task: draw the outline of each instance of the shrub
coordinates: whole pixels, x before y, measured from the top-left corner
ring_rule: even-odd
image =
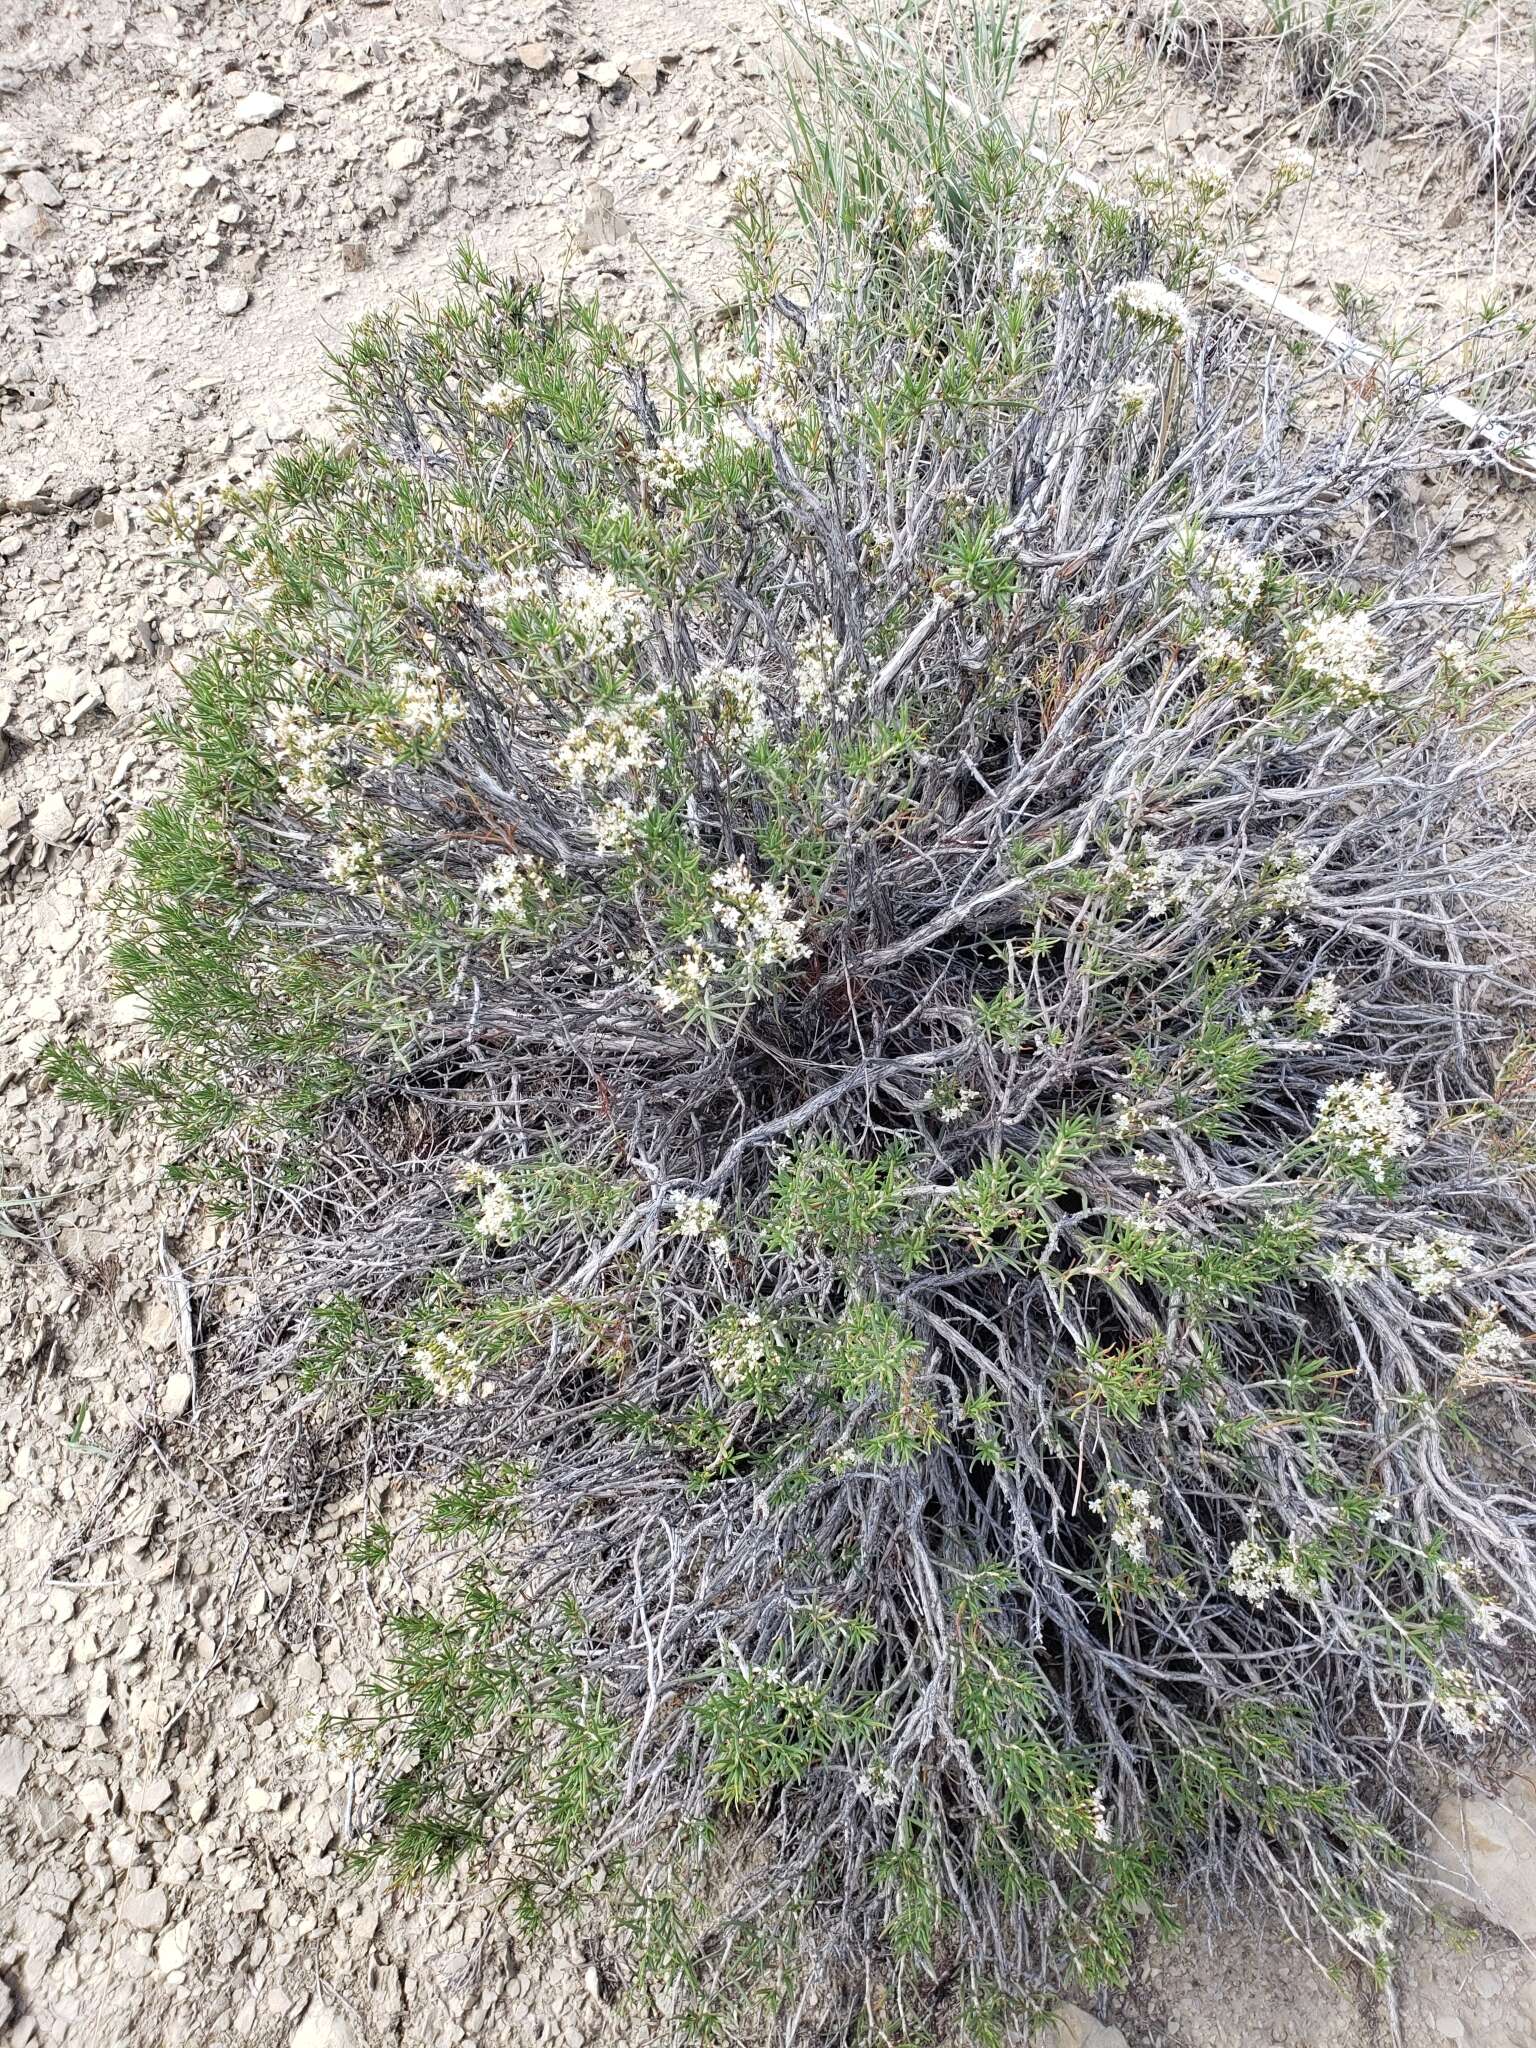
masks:
[[[1041,1986],[1116,1981],[1145,1916],[1270,1900],[1299,1936],[1381,1970],[1412,1881],[1412,1804],[1423,1771],[1521,1721],[1513,1659],[1536,1610],[1536,1514],[1527,1495],[1533,1212],[1523,1059],[1510,1040],[1525,964],[1505,910],[1526,886],[1491,784],[1520,700],[1499,651],[1530,608],[1440,590],[1402,483],[1432,458],[1412,403],[1350,390],[1207,301],[1201,203],[1152,187],[1129,209],[1086,200],[987,123],[959,132],[932,98],[874,69],[833,78],[798,116],[788,215],[763,182],[741,192],[741,311],[720,343],[643,357],[589,306],[462,262],[460,295],[439,312],[365,321],[339,366],[346,434],[279,460],[232,547],[250,617],[189,679],[180,795],[144,820],[120,970],[147,1001],[164,1057],[126,1071],[60,1052],[61,1084],[118,1116],[153,1103],[216,1190],[256,1190],[277,1260],[227,1350],[289,1376],[292,1413],[370,1415],[390,1459],[447,1476],[430,1524],[457,1562],[456,1596],[405,1618],[364,1735],[380,1764],[371,1853],[412,1877],[487,1853],[530,1924],[603,1890],[619,1969],[661,1985],[665,2010],[698,2035],[912,2042],[954,2026],[991,2040]]]

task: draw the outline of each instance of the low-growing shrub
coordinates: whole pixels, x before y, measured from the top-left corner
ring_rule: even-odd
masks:
[[[1536,1517],[1526,1484],[1534,1200],[1515,1023],[1529,984],[1507,910],[1530,880],[1499,819],[1494,772],[1524,698],[1500,651],[1530,606],[1442,590],[1404,479],[1436,458],[1407,397],[1357,392],[1208,300],[1201,204],[1158,187],[1127,208],[1083,198],[987,122],[965,129],[877,68],[835,77],[798,120],[793,170],[740,193],[740,310],[721,340],[643,359],[590,305],[465,263],[444,309],[364,322],[339,367],[345,434],[277,460],[232,549],[248,616],[188,680],[181,794],[145,817],[120,964],[164,1045],[161,1060],[122,1070],[60,1052],[60,1083],[118,1116],[151,1104],[222,1199],[255,1190],[276,1262],[226,1348],[283,1371],[293,1414],[367,1413],[390,1463],[446,1477],[431,1522],[461,1574],[453,1603],[407,1614],[360,1737],[378,1761],[370,1853],[413,1878],[484,1855],[529,1924],[603,1892],[613,1961],[696,2036],[818,2042],[995,2038],[1040,1989],[1116,1981],[1144,1919],[1262,1899],[1312,1948],[1382,1970],[1411,1891],[1414,1799],[1438,1761],[1522,1725],[1516,1661],[1536,1610]]]

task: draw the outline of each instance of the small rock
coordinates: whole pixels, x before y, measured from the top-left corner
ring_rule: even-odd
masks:
[[[74,828],[75,820],[66,800],[55,790],[42,799],[32,817],[33,836],[43,845],[58,845],[67,840]]]
[[[52,208],[63,206],[63,196],[49,178],[42,171],[30,170],[22,173],[19,182],[25,199],[35,205]]]
[[[1044,2030],[1035,2036],[1035,2048],[1128,2048],[1126,2037],[1116,2028],[1102,2024],[1087,2012],[1073,2005],[1064,2005],[1057,2008]]]
[[[278,130],[270,128],[257,127],[242,131],[235,141],[235,153],[243,162],[252,163],[262,161],[276,146],[279,140]]]
[[[425,154],[425,144],[417,137],[402,137],[391,143],[386,155],[386,168],[397,171],[411,167],[420,162]]]
[[[156,1950],[156,1958],[162,1972],[168,1975],[185,1967],[190,1958],[194,1944],[193,1931],[184,1923],[168,1928],[161,1937]]]
[[[345,2014],[327,2004],[318,1995],[310,2001],[299,2024],[291,2036],[289,2048],[362,2048],[360,2037]]]
[[[1524,1942],[1536,1941],[1536,1768],[1526,1768],[1507,1781],[1499,1798],[1447,1796],[1435,1810],[1429,1852],[1439,1887],[1448,1895],[1447,1904],[1481,1912]]]
[[[168,1778],[162,1776],[134,1784],[128,1790],[127,1803],[130,1810],[137,1813],[153,1813],[170,1803],[173,1795],[173,1786]]]
[[[163,1888],[156,1886],[140,1891],[129,1891],[119,1895],[118,1917],[128,1926],[138,1931],[156,1933],[165,1927],[169,1913],[168,1898]]]
[[[519,61],[526,69],[535,73],[541,73],[549,69],[554,62],[554,53],[550,44],[540,41],[535,41],[519,46],[516,53]]]
[[[590,122],[585,114],[574,114],[557,117],[554,123],[557,132],[573,140],[585,142],[590,139]]]
[[[234,317],[246,309],[250,302],[250,292],[243,287],[237,286],[226,286],[217,293],[217,306],[220,314],[229,317]]]
[[[168,1419],[175,1420],[185,1416],[191,1405],[195,1389],[192,1374],[182,1371],[169,1374],[162,1389],[160,1403],[161,1414]]]
[[[246,95],[236,103],[233,111],[235,119],[243,126],[257,126],[271,121],[284,111],[287,103],[283,98],[269,92],[255,91]]]
[[[0,1800],[12,1800],[18,1794],[32,1767],[35,1753],[31,1745],[15,1734],[0,1738]]]

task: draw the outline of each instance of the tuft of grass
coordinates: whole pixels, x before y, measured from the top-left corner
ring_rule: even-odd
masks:
[[[1278,60],[1300,104],[1313,106],[1335,133],[1355,139],[1367,139],[1383,133],[1392,107],[1406,89],[1402,73],[1392,54],[1382,0],[1265,0],[1265,8],[1276,42]]]
[[[1458,114],[1477,189],[1491,197],[1497,206],[1530,211],[1536,208],[1536,90],[1526,85],[1499,89],[1490,96],[1466,93],[1457,97]]]
[[[1310,1947],[1383,1974],[1414,1891],[1412,1791],[1423,1773],[1526,1727],[1515,1654],[1536,1619],[1536,1509],[1529,1497],[1536,1201],[1524,1115],[1529,952],[1512,919],[1533,867],[1499,821],[1497,771],[1529,726],[1508,646],[1533,618],[1529,592],[1460,594],[1413,523],[1409,482],[1443,465],[1405,382],[1363,393],[1210,302],[1212,191],[1150,177],[1129,206],[1085,197],[996,124],[1011,44],[992,27],[969,55],[975,124],[891,62],[823,63],[789,108],[790,168],[739,188],[739,312],[721,340],[643,353],[587,303],[462,262],[448,304],[364,321],[337,365],[343,435],[284,457],[244,509],[228,572],[248,593],[241,626],[188,679],[181,789],[138,834],[118,970],[148,1004],[161,1055],[129,1071],[59,1049],[59,1085],[113,1115],[159,1114],[193,1175],[262,1216],[273,1261],[224,1341],[227,1370],[285,1383],[273,1487],[334,1428],[371,1427],[394,1469],[431,1473],[450,1596],[399,1615],[394,1656],[346,1734],[370,1764],[369,1855],[409,1881],[484,1866],[527,1928],[604,1898],[615,1970],[685,2038],[857,2044],[1004,2040],[1056,1986],[1120,1982],[1144,1925],[1264,1899]]]

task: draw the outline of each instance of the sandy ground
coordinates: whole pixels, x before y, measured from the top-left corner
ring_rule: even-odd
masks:
[[[238,1451],[239,1418],[217,1417],[216,1363],[185,1344],[173,1276],[216,1270],[211,1227],[179,1203],[144,1132],[114,1138],[56,1103],[35,1067],[45,1037],[78,1031],[132,1050],[138,1021],[107,980],[107,902],[134,814],[166,780],[151,714],[174,701],[177,666],[221,620],[224,588],[166,523],[217,530],[219,492],[326,417],[325,351],[362,310],[440,288],[455,242],[468,234],[493,262],[575,274],[637,324],[716,303],[733,162],[766,134],[773,27],[758,0],[585,0],[544,8],[406,0],[197,0],[155,8],[102,0],[27,7],[0,17],[0,1334],[0,2041],[53,2044],[270,2043],[296,2048],[647,2041],[649,2028],[610,2013],[600,1930],[526,1952],[488,1897],[402,1899],[342,1871],[354,1790],[346,1759],[313,1732],[370,1670],[379,1619],[345,1552],[375,1502],[295,1492],[289,1517],[254,1539],[217,1481],[220,1449]],[[1443,335],[1492,290],[1520,299],[1536,282],[1532,228],[1473,190],[1459,146],[1452,88],[1487,84],[1518,49],[1508,23],[1416,9],[1396,29],[1407,96],[1382,140],[1318,148],[1317,171],[1239,253],[1308,302]],[[1085,25],[1043,12],[1019,105],[1067,137],[1076,164],[1116,187],[1159,152],[1222,164],[1245,191],[1286,141],[1309,136],[1262,44],[1210,91],[1115,33],[1130,92],[1115,108],[1088,102]],[[1362,2048],[1391,2039],[1391,2011],[1335,1989],[1261,1926],[1150,1951],[1131,1991],[1099,2015],[1064,2020],[1061,2042],[1142,2048]],[[1502,1805],[1452,1800],[1441,1818],[1483,1841],[1486,1919],[1409,1940],[1397,1990],[1404,2041],[1536,2048],[1536,1873],[1516,1789]],[[1478,582],[1529,543],[1528,500],[1489,476],[1456,501],[1458,572]]]

